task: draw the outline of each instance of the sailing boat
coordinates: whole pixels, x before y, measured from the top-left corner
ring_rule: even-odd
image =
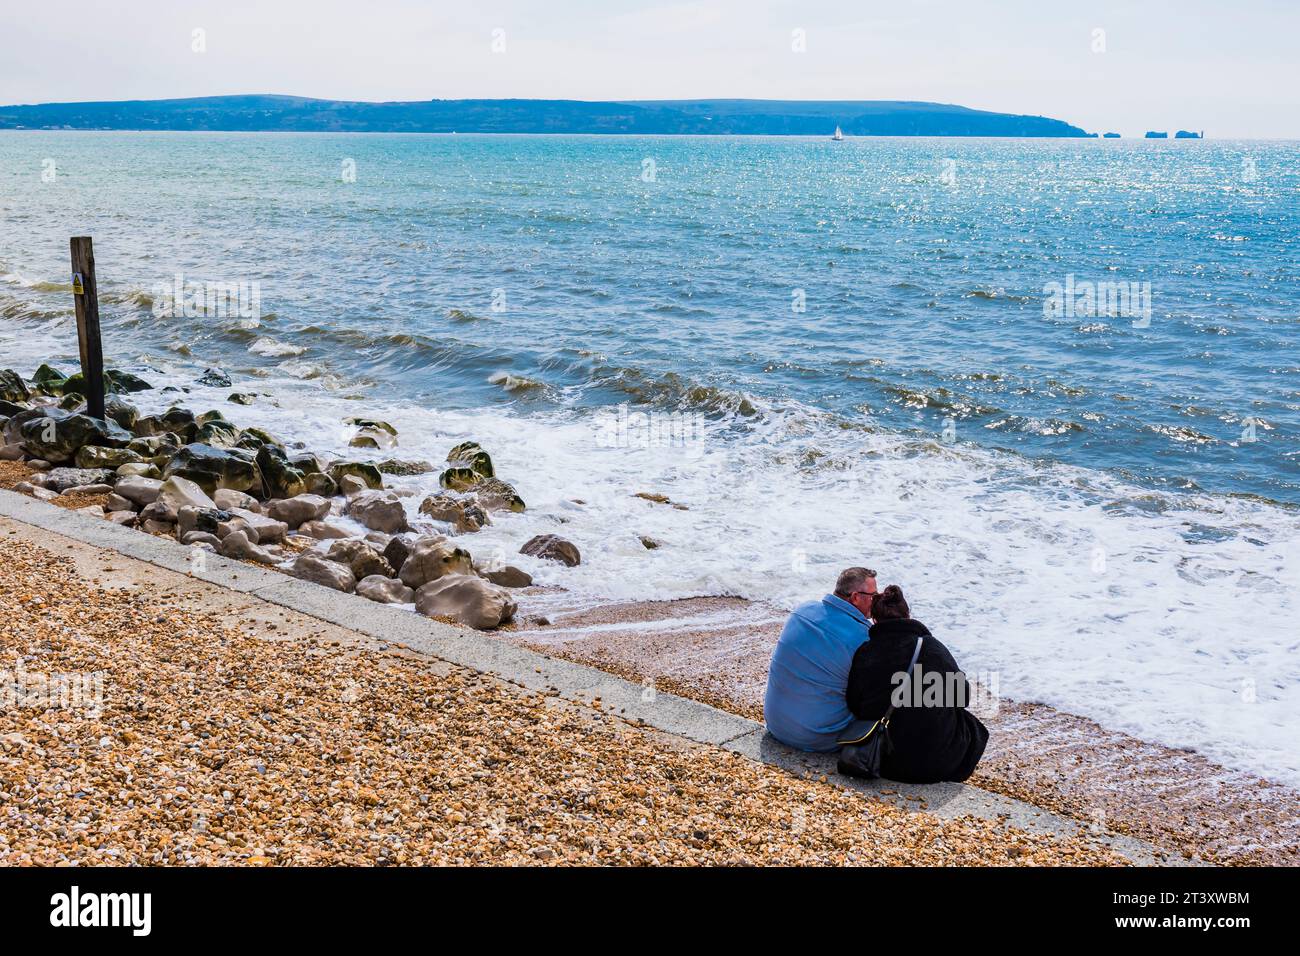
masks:
[[[844,136],[840,127],[839,128],[838,124],[831,139],[834,141],[839,142],[844,140]]]

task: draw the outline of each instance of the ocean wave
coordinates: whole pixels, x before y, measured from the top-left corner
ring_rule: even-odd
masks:
[[[309,350],[305,347],[281,342],[266,336],[258,337],[248,348],[248,351],[253,354],[270,357],[296,356],[301,355]]]

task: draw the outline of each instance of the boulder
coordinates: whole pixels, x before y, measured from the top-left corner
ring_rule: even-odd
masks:
[[[22,442],[31,455],[57,463],[70,462],[83,446],[123,447],[130,439],[131,435],[114,422],[52,408],[41,409],[39,415],[23,421],[19,427]]]
[[[355,576],[359,579],[375,575],[390,577],[394,575],[393,569],[376,548],[364,541],[356,539],[335,540],[326,553],[327,559],[348,565]]]
[[[546,560],[558,561],[570,567],[579,565],[581,561],[579,549],[571,542],[554,534],[542,534],[533,537],[521,547],[520,553]]]
[[[410,552],[411,546],[406,537],[399,535],[391,538],[383,550],[383,556],[397,574],[400,571]]]
[[[519,568],[509,565],[505,565],[497,568],[480,571],[481,575],[495,585],[508,588],[522,588],[530,586],[533,582],[531,575]]]
[[[196,507],[217,510],[215,503],[199,484],[179,475],[170,475],[160,483],[155,503],[162,505],[175,515],[181,508],[188,505]]]
[[[107,418],[115,422],[125,430],[131,431],[138,420],[139,413],[136,407],[117,397],[110,396],[105,399],[105,414]]]
[[[229,402],[246,406],[254,403],[255,399],[254,395],[247,393],[242,393],[236,392],[228,395],[226,400]]]
[[[306,475],[326,473],[326,466],[319,456],[308,452],[300,452],[289,457],[289,464]]]
[[[257,542],[264,545],[283,542],[288,532],[288,525],[283,522],[251,510],[240,508],[232,508],[231,513],[245,521],[257,534]]]
[[[219,539],[223,536],[220,532],[221,524],[229,522],[232,517],[230,512],[218,509],[186,505],[176,509],[177,536],[182,539],[188,532],[197,531],[213,535]]]
[[[448,452],[447,461],[451,466],[465,468],[482,478],[491,478],[495,476],[494,467],[489,455],[478,443],[471,441],[459,443]]]
[[[258,543],[258,532],[243,518],[232,514],[217,524],[215,534],[218,539],[223,539],[229,534],[237,531],[244,533],[251,543]]]
[[[411,476],[430,473],[435,470],[435,466],[429,462],[421,460],[408,460],[386,459],[375,463],[375,467],[383,474],[398,476]]]
[[[162,484],[160,480],[142,476],[131,476],[123,478],[119,478],[114,487],[115,494],[131,501],[138,509],[157,500]]]
[[[46,364],[41,364],[32,375],[32,383],[41,391],[48,395],[55,396],[61,395],[68,376]]]
[[[120,494],[114,492],[108,494],[104,504],[106,511],[111,513],[116,512],[129,511],[133,513],[137,509],[135,503]]]
[[[247,451],[233,448],[223,449],[200,443],[191,443],[178,450],[164,470],[164,478],[175,476],[187,479],[199,485],[209,495],[219,488],[227,488],[239,491],[262,490],[262,476],[252,455]]]
[[[182,444],[192,442],[198,427],[194,414],[185,408],[174,406],[157,416],[146,416],[139,418],[133,431],[137,437],[145,437],[163,435],[167,433],[174,433]]]
[[[183,534],[178,534],[178,540],[184,545],[207,544],[211,546],[214,551],[218,551],[221,543],[220,539],[213,534],[196,530],[187,532]]]
[[[268,498],[292,498],[306,492],[305,475],[301,470],[291,464],[284,449],[275,444],[263,444],[256,451],[256,463],[261,472],[263,480],[263,493]]]
[[[428,496],[420,505],[419,512],[435,520],[451,523],[456,533],[472,533],[491,523],[486,513],[473,498],[461,498],[446,492]]]
[[[341,495],[350,498],[364,491],[369,489],[362,479],[351,475],[343,475],[339,480],[338,490]]]
[[[299,534],[307,536],[316,540],[326,540],[348,538],[352,536],[350,532],[338,526],[322,520],[309,520],[300,525],[297,530]]]
[[[344,461],[332,464],[327,471],[329,475],[342,489],[343,485],[342,477],[349,476],[361,480],[368,488],[377,490],[383,488],[383,482],[381,474],[375,465],[369,463]]]
[[[135,463],[144,463],[144,457],[126,447],[117,448],[92,445],[87,445],[78,449],[74,458],[76,466],[80,468],[104,468],[116,470],[120,465]]]
[[[207,368],[197,381],[197,384],[212,387],[219,387],[223,388],[230,387],[232,383],[229,375],[219,368],[211,367],[213,368]]]
[[[141,508],[139,515],[142,521],[152,521],[160,524],[164,524],[170,527],[176,523],[178,515],[176,510],[159,501],[155,501]]]
[[[26,449],[24,445],[20,442],[5,444],[0,444],[0,461],[20,461],[25,457]]]
[[[151,463],[142,462],[140,463],[128,463],[120,466],[115,470],[119,479],[131,477],[146,477],[154,479],[161,479],[161,471]]]
[[[172,456],[184,445],[179,435],[171,432],[164,432],[160,434],[133,438],[125,447],[145,458],[155,458],[159,456]]]
[[[137,527],[147,533],[157,535],[171,535],[174,528],[174,524],[170,522],[162,521],[151,518],[145,518],[142,513],[139,517]]]
[[[16,372],[10,369],[0,369],[0,398],[15,403],[25,402],[31,397],[31,393],[24,379]]]
[[[294,560],[290,573],[297,577],[333,589],[346,592],[353,592],[356,584],[355,576],[347,565],[327,559],[313,551],[305,551]]]
[[[67,489],[61,493],[68,495],[106,495],[112,492],[113,488],[112,484],[102,483],[95,483],[93,484],[74,486]]]
[[[48,501],[59,496],[56,491],[24,481],[18,483],[14,486],[13,490],[19,493],[26,494],[39,499]]]
[[[261,547],[249,538],[243,530],[236,530],[228,534],[220,541],[219,552],[224,556],[235,559],[248,560],[267,565],[279,564],[280,558]]]
[[[443,576],[420,587],[416,593],[415,602],[417,611],[427,616],[449,618],[467,626],[482,630],[494,628],[510,620],[517,610],[517,605],[506,590],[475,575],[451,574]]]
[[[348,501],[346,513],[367,528],[390,534],[408,530],[409,525],[404,507],[400,499],[390,491],[367,490],[352,496]]]
[[[128,509],[122,510],[106,510],[104,517],[114,523],[126,527],[134,525],[137,519],[136,513],[132,510]]]
[[[104,375],[106,386],[119,393],[129,393],[152,390],[153,386],[143,379],[131,373],[118,369],[105,369]]]
[[[238,444],[242,433],[236,426],[222,418],[208,418],[208,414],[200,417],[193,441],[199,443],[216,447],[233,448]]]
[[[497,511],[509,511],[520,514],[526,510],[525,503],[512,486],[501,479],[490,478],[478,481],[471,485],[469,490],[473,495],[479,507],[488,512]]]
[[[330,501],[325,497],[309,494],[302,494],[290,498],[271,500],[267,505],[265,511],[270,517],[283,522],[290,528],[297,528],[305,522],[322,519],[330,513]]]
[[[265,445],[269,445],[283,449],[285,443],[262,429],[254,427],[247,427],[240,432],[237,446],[255,450]]]
[[[211,497],[218,508],[225,510],[240,508],[260,513],[264,510],[257,499],[246,493],[230,489],[222,488],[216,490]]]
[[[454,546],[442,537],[419,538],[411,547],[409,553],[401,568],[400,577],[404,584],[416,589],[447,574],[473,575],[472,557],[466,550]]]
[[[337,484],[328,474],[317,472],[305,474],[304,485],[307,494],[328,498],[340,493]]]
[[[349,443],[350,447],[377,449],[387,449],[396,446],[397,440],[392,434],[380,428],[367,427],[361,429],[351,439]]]
[[[381,420],[358,417],[351,417],[344,420],[344,423],[365,430],[367,429],[384,432],[392,438],[396,440],[398,433],[396,428],[387,422]]]
[[[90,469],[66,467],[55,467],[41,475],[41,485],[60,493],[74,487],[98,484],[111,484],[114,479],[113,471],[106,469]]]
[[[357,583],[355,590],[357,594],[379,603],[400,604],[409,604],[414,602],[415,592],[399,580],[381,575],[375,574],[364,578]]]

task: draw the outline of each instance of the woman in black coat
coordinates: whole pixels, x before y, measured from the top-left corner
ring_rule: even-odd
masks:
[[[910,619],[910,610],[899,586],[891,585],[875,597],[869,639],[854,654],[846,693],[848,706],[857,718],[874,722],[884,716],[892,701],[897,705],[888,725],[892,752],[887,747],[880,764],[882,777],[906,783],[960,782],[970,777],[985,749],[989,731],[966,707],[969,698],[967,680],[949,651],[920,622]],[[911,682],[902,682],[920,636],[923,642]]]

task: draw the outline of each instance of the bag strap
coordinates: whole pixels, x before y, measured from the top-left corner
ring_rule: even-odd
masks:
[[[919,658],[923,641],[923,636],[918,637],[915,649],[905,675],[905,681],[909,683],[915,666]],[[887,724],[895,709],[892,703],[882,718],[880,722]]]

